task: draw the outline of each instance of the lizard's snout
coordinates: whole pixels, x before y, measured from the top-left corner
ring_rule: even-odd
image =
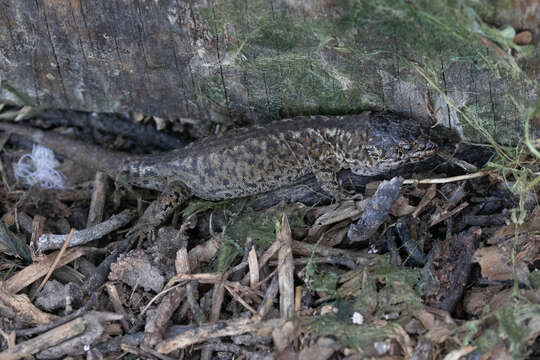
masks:
[[[438,151],[439,147],[436,143],[428,139],[424,139],[424,140],[417,143],[415,147],[408,153],[411,158],[419,160],[428,158],[434,155]]]
[[[425,144],[425,150],[428,151],[436,151],[438,150],[438,146],[435,142],[428,140]]]

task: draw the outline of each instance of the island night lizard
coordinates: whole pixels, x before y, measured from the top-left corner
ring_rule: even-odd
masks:
[[[145,223],[155,224],[161,222],[191,195],[208,200],[219,200],[243,197],[265,192],[294,184],[301,178],[312,173],[321,184],[324,190],[335,196],[339,188],[334,176],[340,169],[349,169],[357,175],[378,175],[406,164],[421,161],[434,155],[438,148],[423,131],[420,125],[413,120],[393,114],[365,112],[359,115],[298,117],[273,122],[267,125],[236,129],[217,136],[213,136],[194,142],[186,147],[155,155],[134,156],[104,150],[96,146],[82,143],[54,133],[48,133],[28,127],[0,122],[0,129],[27,137],[81,164],[104,172],[113,177],[123,178],[133,185],[163,191],[162,197],[150,205],[143,217]]]

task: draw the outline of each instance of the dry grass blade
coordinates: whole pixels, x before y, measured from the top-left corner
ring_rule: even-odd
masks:
[[[493,171],[481,171],[471,174],[461,175],[452,177],[444,178],[424,179],[420,180],[410,179],[403,180],[403,184],[441,184],[460,181],[481,177],[493,174]]]

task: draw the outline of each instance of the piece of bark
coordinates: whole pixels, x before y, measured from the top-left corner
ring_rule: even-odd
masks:
[[[80,288],[72,283],[63,284],[55,280],[52,280],[47,282],[41,291],[36,296],[35,304],[46,311],[50,311],[58,309],[65,309],[64,313],[70,313],[73,305],[77,305],[79,299],[82,299],[82,292]]]
[[[365,244],[378,229],[381,224],[387,219],[391,208],[396,199],[398,198],[403,180],[404,179],[396,177],[388,181],[384,181],[380,183],[375,193],[366,207],[357,223],[351,225],[347,234],[348,238],[345,242],[348,244],[358,243]]]
[[[39,285],[36,289],[32,289],[31,296],[32,301],[35,297],[41,290],[47,282],[50,277],[55,270],[59,267],[58,265],[65,253],[75,232],[75,228],[72,228],[65,241],[58,253],[56,257]]]
[[[221,311],[225,297],[225,277],[223,280],[215,284],[212,291],[212,306],[211,306],[209,319],[212,324],[218,321],[221,314]],[[213,349],[205,345],[201,353],[201,359],[204,360],[211,359]]]
[[[121,347],[123,344],[135,346],[139,346],[144,334],[143,332],[139,332],[122,336],[118,336],[96,345],[94,348],[105,354],[110,353],[117,353],[123,350]]]
[[[121,300],[117,289],[115,285],[111,283],[105,284],[105,290],[106,290],[110,300],[116,313],[123,315],[120,321],[124,331],[128,332],[130,328],[128,321],[128,317]]]
[[[78,285],[82,285],[86,277],[86,276],[77,270],[73,266],[66,265],[55,270],[54,274],[54,278],[58,280],[63,283],[70,283]]]
[[[185,330],[181,332],[181,327],[178,327],[179,334],[169,338],[167,338],[157,345],[156,350],[166,354],[178,349],[182,349],[193,344],[205,341],[210,339],[227,336],[232,336],[246,333],[271,330],[280,327],[286,321],[282,319],[272,319],[264,321],[260,321],[251,319],[232,319],[227,321],[220,321],[214,324],[197,326],[184,326]]]
[[[197,271],[200,267],[200,262],[210,262],[216,255],[219,249],[219,245],[220,243],[217,238],[213,237],[203,243],[198,245],[197,245],[191,249],[188,253],[190,262],[190,266],[193,271]]]
[[[128,223],[133,219],[135,215],[133,211],[129,210],[125,210],[120,213],[113,216],[107,220],[92,227],[80,231],[76,231],[70,243],[70,247],[82,245],[94,240],[99,239],[105,235],[120,228]],[[38,241],[38,249],[42,251],[60,248],[68,236],[66,235],[43,234]]]
[[[185,297],[186,292],[184,287],[177,287],[164,297],[157,308],[154,316],[149,320],[145,327],[144,338],[143,345],[152,347],[162,340],[162,335],[166,329],[166,325]]]
[[[84,112],[53,109],[48,109],[39,113],[39,124],[45,123],[48,127],[55,126],[74,126],[80,128],[84,134],[90,133],[95,140],[99,141],[112,135],[121,138],[124,142],[125,146],[135,146],[141,149],[145,149],[149,147],[155,147],[162,150],[170,150],[186,146],[188,142],[168,133],[158,130],[154,124],[148,123],[134,122],[132,118],[135,117],[124,113],[90,113]],[[102,137],[97,131],[103,133]]]
[[[204,323],[208,321],[206,315],[201,308],[198,303],[196,294],[198,294],[197,287],[197,282],[191,281],[186,284],[186,298],[188,303],[190,307],[191,312],[194,318],[197,323]],[[180,274],[191,274],[192,272],[190,267],[190,263],[187,250],[187,240],[184,246],[177,251],[177,257],[176,261],[177,271]]]
[[[52,321],[50,321],[45,324],[30,328],[25,329],[17,330],[17,336],[31,336],[45,332],[68,322],[76,318],[81,316],[88,311],[92,309],[96,306],[98,299],[98,294],[95,292],[90,295],[90,297],[85,305],[70,314]]]
[[[28,357],[57,344],[65,341],[84,332],[86,328],[86,320],[80,317],[43,334],[19,344],[12,348],[0,353],[0,360],[15,360]]]
[[[75,356],[85,354],[88,347],[93,345],[98,342],[104,331],[103,324],[109,321],[117,321],[123,316],[118,314],[105,312],[91,311],[80,317],[83,319],[86,326],[83,333],[80,334],[54,346],[50,346],[45,350],[41,351],[37,356],[38,359],[56,359],[61,358],[67,355]]]
[[[282,244],[278,241],[274,241],[270,247],[268,247],[259,259],[258,264],[259,262],[259,270],[261,270],[268,262],[273,257],[277,254]],[[241,281],[242,284],[248,284],[249,282],[249,274],[245,274],[245,275]]]
[[[11,310],[13,318],[15,318],[19,321],[27,324],[46,324],[56,319],[56,315],[45,313],[32,304],[26,294],[17,295],[7,290],[6,286],[0,285],[0,301]],[[6,318],[11,317],[6,314]]]
[[[235,283],[225,283],[225,288],[235,301],[237,302],[253,315],[257,315],[257,311],[245,300],[243,298],[241,295],[240,291],[239,291],[230,285]]]
[[[130,249],[134,244],[136,240],[136,237],[132,237],[118,242],[116,249],[103,260],[97,267],[95,271],[86,281],[83,287],[87,295],[97,290],[106,280],[110,272],[110,268],[113,263],[117,260],[119,256]]]
[[[32,244],[33,248],[37,248],[37,242],[41,235],[43,234],[44,230],[45,221],[45,217],[44,217],[40,215],[36,215],[33,219],[32,224],[32,230],[31,234],[30,244]]]
[[[294,314],[294,265],[291,245],[292,239],[288,220],[285,214],[283,215],[281,223],[276,223],[276,242],[281,244],[278,254],[278,274],[280,298],[280,314],[283,319],[290,319]]]
[[[186,281],[198,281],[202,283],[215,283],[221,281],[223,276],[224,275],[220,272],[216,273],[207,273],[185,274],[179,274],[175,276],[169,280],[165,287],[170,287],[176,283]]]
[[[417,206],[415,210],[412,214],[413,217],[416,218],[434,198],[436,194],[436,184],[433,184],[429,186],[429,187],[425,192],[425,193],[420,202]]]
[[[443,221],[453,217],[464,209],[469,205],[468,202],[463,202],[451,210],[442,210],[432,215],[429,223],[429,227],[431,227]]]
[[[508,281],[517,280],[522,283],[529,283],[530,270],[527,263],[522,256],[515,255],[515,259],[512,259],[511,245],[501,244],[497,246],[487,246],[477,249],[474,255],[474,261],[480,265],[482,277],[490,281]],[[524,251],[533,256],[538,251],[533,248],[529,248]],[[522,246],[518,238],[516,245],[516,250]],[[532,258],[528,261],[532,264]]]
[[[114,281],[120,280],[132,288],[138,287],[138,286],[142,287],[147,291],[151,290],[158,293],[162,290],[165,282],[165,279],[159,268],[145,252],[141,250],[134,250],[134,251],[121,255],[115,263],[111,265],[111,271],[109,275],[109,280]]]
[[[218,321],[220,316],[223,303],[225,299],[224,294],[225,296],[225,278],[223,280],[215,284],[212,293],[212,307],[211,307],[209,320],[212,322]]]
[[[258,310],[258,314],[263,318],[269,313],[273,306],[274,301],[277,296],[279,288],[279,283],[278,278],[275,274],[273,277],[272,275],[272,280],[266,290],[263,300],[259,305]]]
[[[151,348],[161,341],[166,329],[166,325],[183,300],[186,298],[188,288],[182,286],[172,290],[163,298],[152,317],[146,322],[145,329],[142,345]],[[175,264],[177,273],[182,274],[191,273],[191,261],[188,256],[187,249],[187,241],[183,239],[184,236],[182,228],[176,234],[177,238],[181,238],[181,247],[176,254]],[[193,292],[193,289],[188,290]]]
[[[396,230],[401,240],[404,249],[407,255],[406,262],[412,261],[413,264],[418,265],[425,265],[425,258],[424,254],[416,242],[416,240],[412,239],[410,234],[409,227],[409,222],[406,218],[402,217],[397,221],[396,226]]]
[[[88,228],[96,225],[102,221],[103,217],[103,213],[105,206],[108,188],[108,177],[104,172],[98,171],[95,176],[94,185],[90,205],[86,227]]]
[[[50,267],[54,262],[58,252],[54,252],[43,257],[41,261],[33,263],[17,273],[4,282],[5,289],[13,293],[16,293],[40,278],[46,275]],[[76,249],[68,249],[58,263],[57,267],[63,266],[82,256],[87,254],[92,250],[84,248],[78,248]]]
[[[462,297],[471,270],[474,252],[477,246],[477,240],[482,232],[477,228],[472,228],[469,230],[450,237],[444,241],[437,241],[429,255],[427,264],[424,270],[426,276],[434,277],[438,283],[438,289],[427,289],[426,304],[451,312],[453,312],[457,303]]]

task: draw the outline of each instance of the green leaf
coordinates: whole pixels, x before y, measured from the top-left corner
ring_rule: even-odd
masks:
[[[0,227],[0,241],[12,254],[21,258],[28,263],[32,262],[31,254],[30,250],[24,241],[20,239],[7,228],[6,224],[3,221]]]

